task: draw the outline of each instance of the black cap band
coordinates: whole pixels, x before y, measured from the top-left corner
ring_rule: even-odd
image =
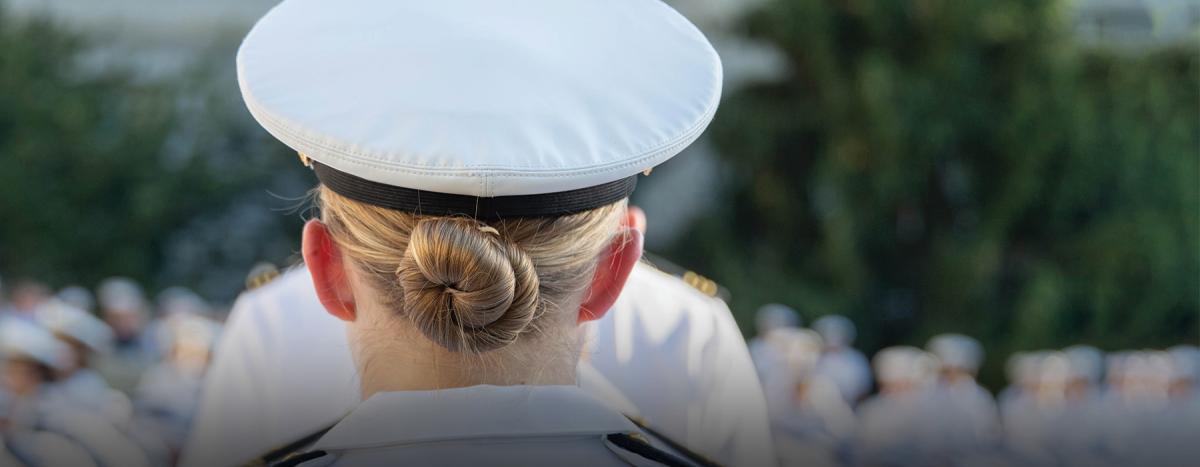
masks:
[[[552,217],[573,214],[601,207],[628,197],[635,190],[637,175],[600,185],[574,190],[542,194],[487,197],[440,193],[393,186],[364,179],[312,161],[312,166],[320,182],[335,192],[349,199],[380,207],[426,215],[444,216],[463,215],[481,220],[493,220],[518,217]]]

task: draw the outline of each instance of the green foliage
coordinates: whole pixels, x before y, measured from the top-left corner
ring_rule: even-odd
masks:
[[[82,38],[63,32],[46,20],[7,18],[0,9],[0,273],[6,277],[29,276],[61,285],[70,281],[91,285],[104,276],[119,274],[142,279],[153,288],[179,283],[195,286],[217,298],[228,299],[239,290],[245,273],[256,260],[285,260],[298,233],[297,219],[270,212],[268,207],[281,205],[263,187],[295,186],[300,166],[251,124],[237,101],[209,89],[224,76],[202,74],[177,84],[140,76],[118,58],[102,62]],[[240,215],[233,206],[259,203],[267,218]],[[230,249],[227,239],[276,239]]]
[[[1169,345],[1199,337],[1200,233],[1196,228],[1200,204],[1200,57],[1194,42],[1164,49],[1119,52],[1075,45],[1054,3],[1040,0],[925,0],[912,2],[773,0],[744,21],[747,33],[781,49],[789,68],[783,81],[758,83],[727,97],[711,131],[730,174],[717,215],[707,217],[672,251],[674,257],[708,273],[731,290],[738,321],[747,326],[756,307],[771,300],[791,304],[808,317],[842,312],[860,324],[863,345],[869,349],[900,343],[922,344],[933,333],[955,331],[978,336],[993,355],[984,377],[995,384],[1000,378],[1000,360],[1008,351],[1086,342],[1109,348]]]

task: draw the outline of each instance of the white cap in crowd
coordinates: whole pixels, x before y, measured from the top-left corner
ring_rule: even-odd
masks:
[[[813,369],[821,353],[823,342],[819,334],[810,330],[798,328],[777,328],[769,337],[772,346],[780,352],[783,362],[790,368],[801,373],[806,373]]]
[[[114,337],[113,333],[109,326],[92,314],[57,299],[53,299],[46,302],[40,306],[36,312],[37,319],[47,329],[53,333],[71,338],[83,344],[93,352],[102,353],[110,350]]]
[[[95,308],[95,300],[93,295],[87,288],[77,285],[70,285],[62,289],[56,294],[56,298],[79,309],[90,312]]]
[[[97,289],[97,299],[100,306],[106,312],[145,313],[145,296],[142,288],[134,280],[123,277],[110,277],[101,282]]]
[[[838,347],[848,347],[853,344],[856,337],[856,328],[852,321],[845,317],[840,315],[826,315],[814,321],[812,328],[821,335],[827,346]]]
[[[161,316],[169,316],[177,314],[206,316],[210,313],[211,309],[207,301],[188,288],[177,286],[166,288],[156,296],[156,306]]]
[[[1008,380],[1023,386],[1031,386],[1037,384],[1039,377],[1040,367],[1040,360],[1044,355],[1038,352],[1017,352],[1010,356],[1006,363],[1006,369]]]
[[[20,319],[5,319],[0,321],[0,353],[6,358],[26,358],[51,368],[57,369],[66,367],[69,349],[45,329],[33,323]]]
[[[1094,384],[1100,382],[1103,376],[1104,368],[1104,353],[1095,347],[1084,345],[1076,345],[1066,348],[1063,352],[1068,360],[1070,377],[1074,379],[1087,381]]]
[[[1046,351],[1035,353],[1036,363],[1038,370],[1037,375],[1037,380],[1041,385],[1058,388],[1065,387],[1070,381],[1072,373],[1072,366],[1070,361],[1065,353],[1058,351]]]
[[[904,382],[911,382],[918,383],[929,380],[932,376],[936,366],[936,361],[926,352],[918,348],[910,346],[894,346],[880,350],[874,357],[872,362],[876,373],[876,378],[880,383],[885,384]]]
[[[1178,345],[1167,350],[1172,362],[1172,379],[1176,381],[1190,381],[1193,383],[1200,383],[1200,347],[1189,345]]]
[[[976,340],[965,335],[952,333],[939,335],[932,338],[927,345],[927,350],[937,358],[941,366],[962,370],[972,374],[977,373],[984,356],[982,345]]]
[[[756,327],[758,335],[762,336],[773,330],[781,328],[789,328],[798,327],[802,325],[799,314],[792,308],[782,304],[774,303],[770,303],[759,308],[756,314]]]
[[[171,322],[169,328],[169,345],[174,346],[185,346],[193,348],[206,348],[211,349],[216,343],[220,333],[221,325],[207,318],[193,315],[185,316]]]

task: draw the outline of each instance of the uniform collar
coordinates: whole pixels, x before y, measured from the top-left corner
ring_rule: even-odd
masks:
[[[636,431],[636,427],[621,414],[575,386],[479,386],[432,391],[408,391],[377,393],[360,404],[312,447],[316,450],[337,450],[474,438],[591,435]]]

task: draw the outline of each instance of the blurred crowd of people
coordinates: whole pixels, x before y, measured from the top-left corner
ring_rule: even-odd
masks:
[[[1139,464],[1150,461],[1157,465],[1192,465],[1200,435],[1200,347],[1182,345],[1161,351],[1104,352],[1088,346],[1013,354],[1006,363],[1010,385],[995,397],[975,380],[985,353],[978,341],[958,333],[934,336],[923,349],[909,346],[886,347],[869,359],[854,347],[856,327],[848,318],[828,314],[804,329],[795,310],[774,303],[758,310],[758,336],[748,344],[767,399],[776,449],[782,465],[849,466],[998,465],[1090,466]],[[24,281],[0,292],[0,465],[72,465],[106,467],[173,465],[188,433],[206,369],[221,326],[212,307],[194,292],[178,287],[166,289],[151,300],[135,281],[117,277],[104,280],[93,292],[76,285],[54,292],[38,282]]]
[[[151,301],[136,281],[116,277],[103,280],[93,292],[81,286],[69,286],[55,293],[45,285],[34,281],[21,281],[0,294],[0,414],[0,465],[58,465],[112,467],[141,467],[173,464],[187,436],[202,382],[220,326],[208,303],[192,291],[177,287],[164,290]]]
[[[778,455],[783,465],[851,466],[1008,465],[1063,466],[1194,465],[1200,453],[1200,349],[1186,344],[1164,350],[1105,352],[1089,346],[1013,354],[1007,361],[1009,385],[996,397],[976,382],[976,375],[985,356],[977,340],[958,333],[934,336],[925,347],[899,346],[882,349],[870,359],[852,347],[856,328],[846,317],[831,315],[816,320],[808,330],[802,327],[796,311],[774,303],[759,310],[757,319],[758,337],[750,342],[750,349],[764,386]]]

